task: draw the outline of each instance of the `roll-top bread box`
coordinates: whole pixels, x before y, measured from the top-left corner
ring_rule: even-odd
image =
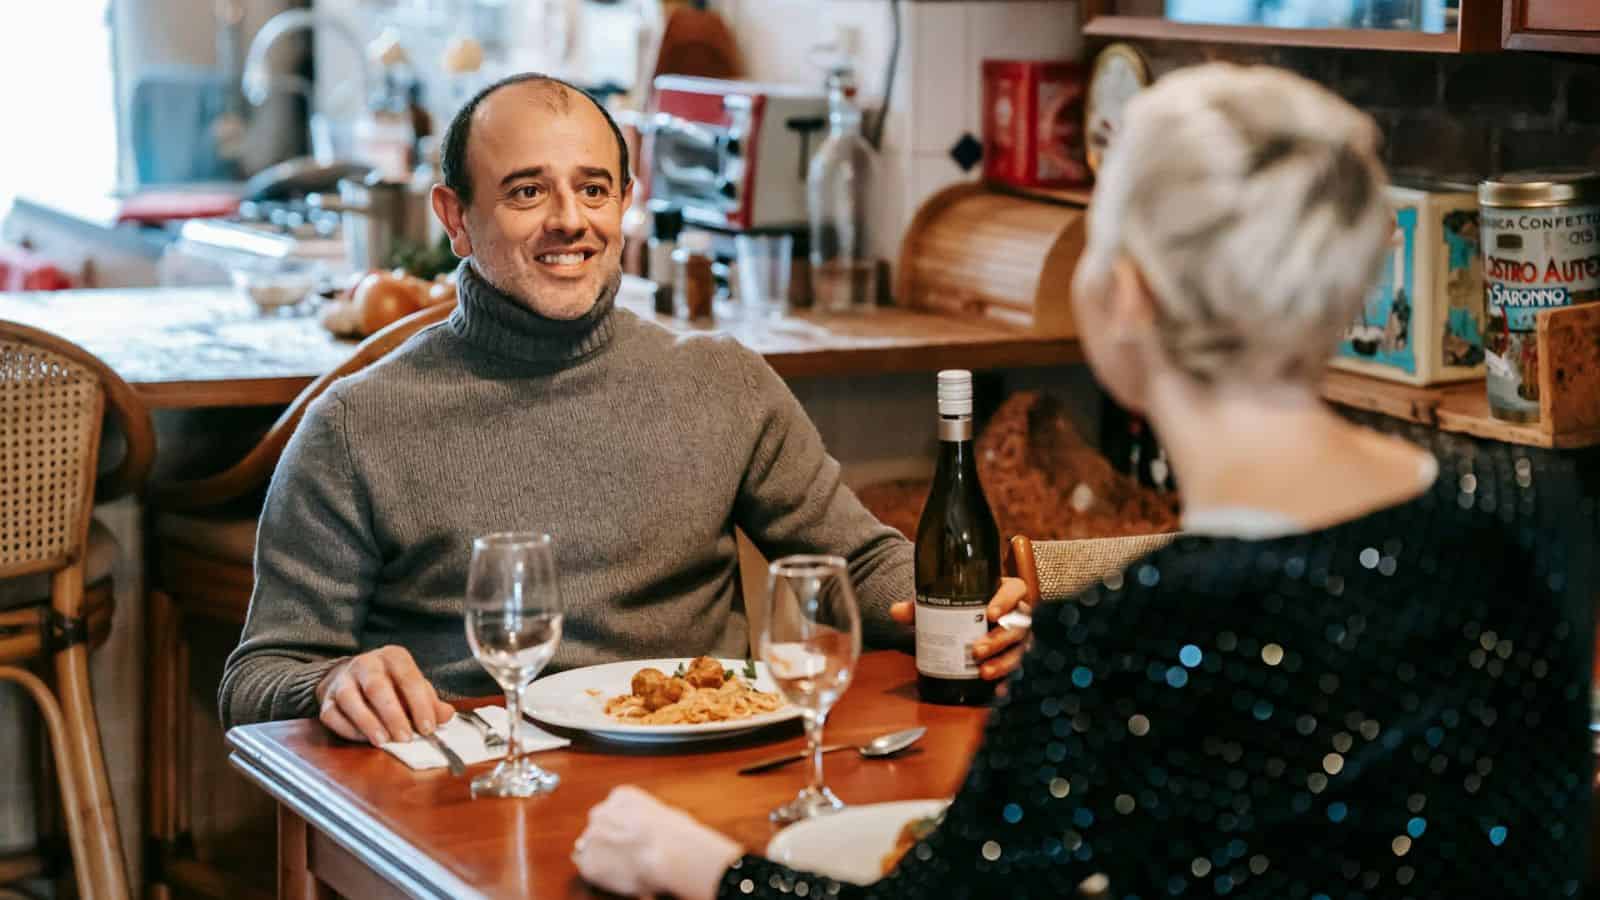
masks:
[[[1083,207],[1017,196],[975,183],[962,183],[945,188],[929,198],[915,214],[902,241],[895,277],[895,295],[898,305],[940,313],[981,318],[1052,336],[1076,335],[1070,308],[1071,279],[1086,236]]]

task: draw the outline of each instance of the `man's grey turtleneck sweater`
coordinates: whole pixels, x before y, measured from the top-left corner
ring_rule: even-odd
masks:
[[[887,605],[914,595],[910,543],[875,519],[841,483],[839,466],[789,389],[759,356],[726,336],[680,337],[617,308],[608,295],[580,320],[545,319],[503,294],[463,264],[458,307],[449,320],[422,332],[372,367],[338,382],[311,406],[280,460],[259,522],[253,599],[241,643],[228,660],[219,694],[226,724],[315,715],[315,685],[342,658],[393,643],[409,649],[425,676],[447,697],[480,696],[498,692],[469,651],[463,629],[462,598],[474,536],[510,529],[552,533],[566,611],[565,634],[550,670],[635,658],[745,654],[749,638],[737,570],[736,525],[770,558],[797,552],[834,553],[848,558],[869,643],[899,643],[909,634],[888,618]]]

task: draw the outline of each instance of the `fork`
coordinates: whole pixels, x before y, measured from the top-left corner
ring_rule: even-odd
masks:
[[[489,722],[481,716],[474,710],[465,710],[463,714],[467,720],[475,726],[482,736],[486,748],[498,748],[506,745],[506,738],[498,734]]]

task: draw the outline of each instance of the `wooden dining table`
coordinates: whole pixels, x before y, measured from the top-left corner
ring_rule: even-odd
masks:
[[[555,793],[527,799],[472,799],[468,782],[494,763],[469,767],[466,777],[453,777],[442,769],[415,772],[382,750],[337,739],[313,719],[240,726],[228,732],[232,764],[279,803],[279,897],[300,900],[338,896],[353,898],[584,898],[599,895],[580,879],[569,855],[590,810],[617,785],[636,784],[758,852],[776,833],[767,812],[791,798],[805,784],[807,767],[803,762],[758,775],[738,775],[739,768],[804,745],[798,724],[791,722],[743,737],[679,745],[614,744],[573,733],[571,746],[534,755],[538,764],[562,777]],[[959,788],[985,719],[985,709],[928,705],[917,701],[913,657],[893,650],[864,653],[852,685],[827,721],[827,742],[859,744],[879,734],[920,725],[928,732],[912,750],[888,759],[867,759],[846,751],[826,756],[826,782],[848,804],[948,797]],[[464,707],[498,702],[498,698],[460,704]]]

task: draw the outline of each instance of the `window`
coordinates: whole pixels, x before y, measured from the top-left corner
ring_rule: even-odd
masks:
[[[81,196],[103,196],[114,190],[118,181],[118,148],[112,42],[106,0],[51,0],[11,5],[0,16],[0,135],[0,215],[7,211],[16,193],[45,191]]]

